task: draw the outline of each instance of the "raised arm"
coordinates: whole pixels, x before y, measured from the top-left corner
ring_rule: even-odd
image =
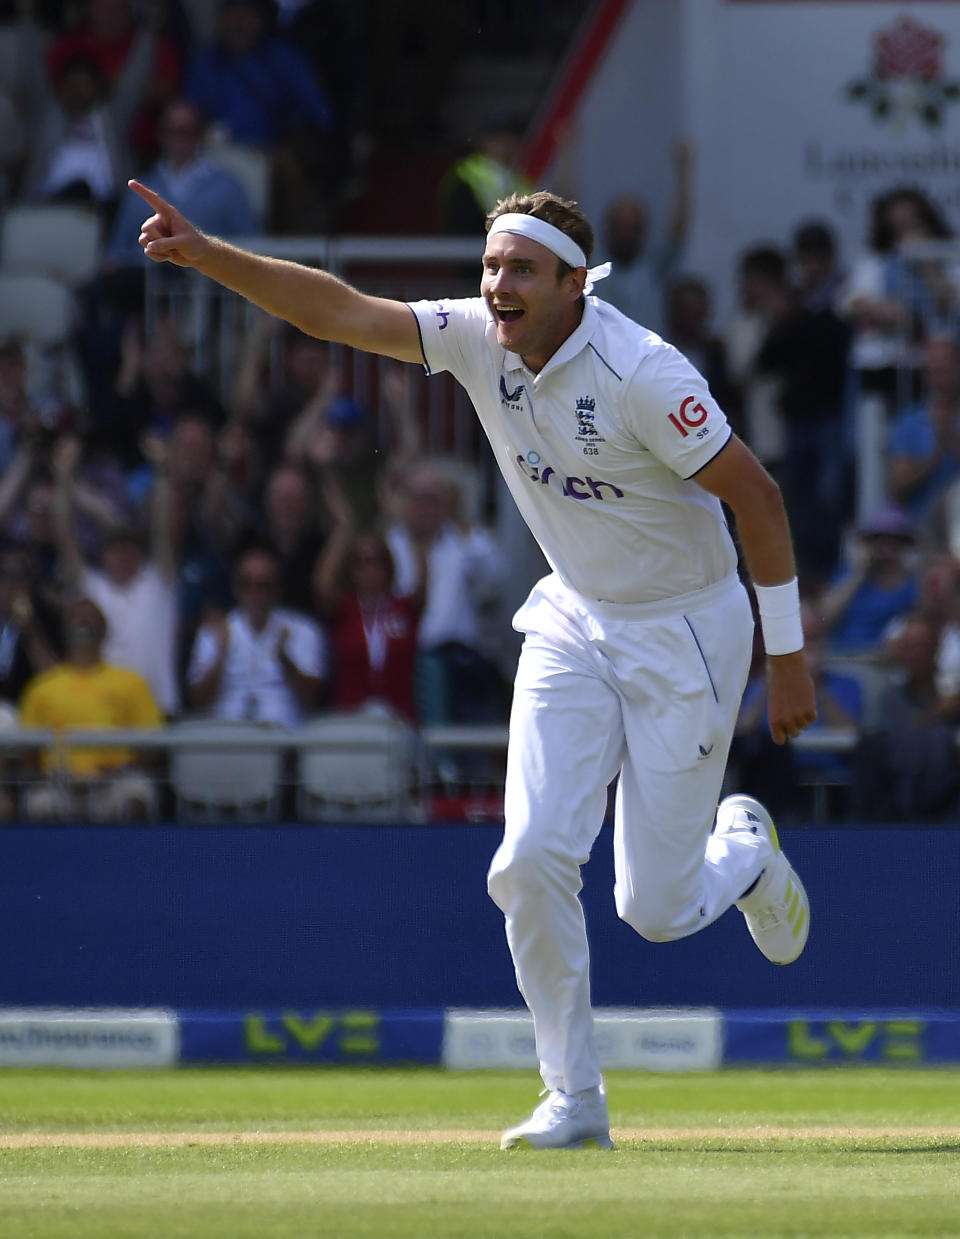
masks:
[[[329,273],[300,264],[252,253],[200,232],[184,216],[151,189],[135,180],[128,184],[155,212],[143,222],[139,241],[149,259],[192,268],[308,334],[370,352],[383,354],[401,361],[418,363],[423,361],[418,328],[412,311],[404,302],[368,296]]]
[[[75,527],[75,474],[80,454],[80,442],[75,436],[67,435],[60,437],[55,444],[52,463],[55,486],[53,506],[53,524],[55,544],[60,567],[67,585],[73,589],[80,589],[85,573],[85,566]]]

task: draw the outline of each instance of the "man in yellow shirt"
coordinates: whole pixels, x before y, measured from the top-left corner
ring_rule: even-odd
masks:
[[[50,728],[59,734],[72,729],[159,728],[163,718],[144,679],[135,672],[102,661],[101,650],[108,630],[103,614],[93,601],[84,597],[68,606],[65,617],[66,659],[30,680],[24,692],[20,710],[21,727]],[[153,783],[132,749],[113,746],[76,748],[58,745],[41,755],[40,765],[47,778],[27,789],[21,808],[30,819],[55,818],[87,814],[94,819],[117,820],[150,816],[156,799]]]

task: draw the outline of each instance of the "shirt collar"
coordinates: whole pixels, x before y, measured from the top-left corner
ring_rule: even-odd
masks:
[[[593,297],[585,297],[584,302],[584,311],[580,322],[577,327],[538,373],[534,377],[534,384],[538,383],[544,376],[579,354],[588,344],[599,324],[599,320]],[[503,372],[520,371],[528,371],[521,356],[508,350],[504,350],[504,360],[502,368]]]

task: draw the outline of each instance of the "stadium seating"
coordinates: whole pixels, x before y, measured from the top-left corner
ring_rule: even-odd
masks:
[[[0,338],[10,335],[17,335],[39,347],[62,344],[68,335],[73,321],[73,294],[69,286],[59,279],[44,274],[5,274],[0,268]]]
[[[416,737],[412,728],[402,720],[388,714],[338,712],[312,720],[301,730],[297,764],[298,786],[298,817],[313,821],[408,820],[413,810],[417,783]]]
[[[235,176],[245,189],[255,219],[263,228],[267,219],[271,182],[270,160],[267,153],[248,146],[227,142],[208,142],[204,150],[205,156],[214,164]]]
[[[270,737],[276,730],[255,722],[240,722],[212,719],[190,719],[171,724],[168,730],[171,740],[169,778],[178,820],[269,820],[277,815],[283,765],[283,748],[269,744]]]
[[[73,285],[91,279],[96,272],[99,259],[102,229],[99,216],[84,207],[62,204],[23,204],[10,207],[0,221],[0,269],[5,274],[36,274],[52,276]]]

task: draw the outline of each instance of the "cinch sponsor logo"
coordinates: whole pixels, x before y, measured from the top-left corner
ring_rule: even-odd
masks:
[[[439,330],[442,331],[447,327],[450,314],[450,312],[445,309],[443,303],[435,303],[435,311],[436,315],[440,320]]]
[[[517,455],[516,461],[522,472],[533,482],[546,486],[553,484],[565,496],[580,500],[593,498],[602,501],[609,498],[623,498],[624,492],[612,483],[590,477],[564,476],[548,465],[541,467],[542,461],[539,453],[532,451],[525,456]]]
[[[318,1012],[312,1015],[288,1013],[272,1018],[254,1012],[244,1016],[244,1038],[246,1051],[253,1055],[267,1057],[283,1057],[292,1052],[349,1058],[375,1056],[380,1050],[380,1017],[378,1013],[367,1011],[349,1011],[338,1013]]]

